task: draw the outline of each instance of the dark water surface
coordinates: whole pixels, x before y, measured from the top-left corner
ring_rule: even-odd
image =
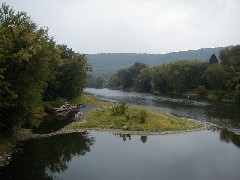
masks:
[[[236,180],[240,180],[240,150],[239,137],[228,132],[208,131],[201,131],[182,134],[156,136],[152,135],[148,136],[130,135],[115,134],[106,132],[75,133],[28,141],[21,145],[19,152],[15,153],[12,161],[9,166],[1,169],[0,179],[63,179],[70,180],[83,179],[96,180],[101,179],[105,180],[110,179],[134,179],[138,180],[145,179],[157,179],[197,179]]]
[[[126,92],[117,90],[101,89],[87,88],[84,92],[89,93],[107,100],[118,101],[125,101],[131,104],[141,105],[161,110],[161,111],[169,113],[176,115],[190,118],[202,121],[210,122],[230,128],[240,134],[240,105],[232,103],[201,100],[195,98],[184,96],[162,96],[146,93]]]

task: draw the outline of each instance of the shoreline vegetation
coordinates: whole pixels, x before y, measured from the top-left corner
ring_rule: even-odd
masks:
[[[7,138],[1,139],[0,148],[0,167],[8,164],[11,159],[11,154],[12,154],[17,143],[34,138],[44,138],[56,135],[71,133],[76,132],[95,131],[99,131],[117,133],[137,135],[162,135],[206,130],[218,128],[217,126],[209,123],[201,122],[192,119],[188,119],[183,117],[177,117],[173,115],[165,113],[152,109],[146,108],[139,106],[129,106],[123,103],[117,105],[114,103],[102,100],[88,94],[82,94],[82,95],[70,101],[70,103],[74,103],[78,104],[85,103],[90,107],[81,118],[71,123],[58,131],[47,134],[34,134],[31,129],[16,129],[12,138]],[[124,110],[124,114],[121,110],[115,110],[117,114],[112,114],[112,110],[115,107],[121,107],[126,110]],[[59,104],[59,102],[55,104]]]
[[[79,103],[87,102],[90,107],[86,113],[82,116],[80,120],[74,122],[68,125],[62,129],[68,130],[72,130],[76,131],[83,130],[89,130],[117,132],[139,134],[147,134],[151,135],[154,134],[158,135],[165,134],[171,134],[175,132],[177,133],[194,131],[208,129],[221,128],[216,125],[206,122],[201,122],[196,120],[183,117],[178,117],[171,114],[166,113],[156,110],[139,106],[135,106],[133,105],[129,106],[124,103],[119,103],[117,104],[99,99],[91,95],[87,94],[84,94],[80,97],[73,101]],[[121,105],[125,111],[125,112],[121,114]],[[118,110],[115,109],[115,115],[112,111],[115,106]],[[145,114],[145,119],[138,114]]]

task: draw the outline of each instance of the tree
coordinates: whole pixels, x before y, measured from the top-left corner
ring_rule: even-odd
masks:
[[[86,57],[82,54],[76,53],[69,48],[65,45],[57,45],[56,48],[60,55],[60,61],[59,63],[52,66],[53,77],[49,82],[44,94],[44,99],[47,100],[53,100],[59,97],[69,99],[75,98],[81,94],[86,82],[87,72],[91,70],[90,66],[88,65]]]
[[[2,122],[8,126],[26,124],[34,124],[38,118],[38,114],[42,111],[42,94],[49,78],[51,73],[49,67],[53,58],[50,50],[50,46],[47,29],[39,28],[36,25],[25,12],[16,12],[8,6],[3,3],[0,12],[0,67],[3,69],[2,76],[5,83],[5,90],[7,85],[10,93],[14,94],[13,106],[4,111],[3,118],[6,121]]]
[[[28,126],[37,125],[41,116],[43,109],[43,103],[42,99],[53,99],[57,97],[61,97],[69,99],[80,95],[84,87],[87,73],[90,69],[90,67],[87,63],[85,56],[78,53],[76,53],[65,45],[57,45],[53,39],[48,36],[48,30],[43,28],[39,28],[30,18],[25,12],[16,12],[5,4],[2,4],[0,11],[0,95],[0,125],[8,127],[19,126]]]
[[[147,65],[142,63],[136,62],[135,64],[130,67],[126,69],[121,69],[115,74],[110,78],[109,85],[110,88],[120,88],[124,90],[133,88],[134,82],[134,81],[140,73],[141,69],[146,68],[147,68]]]
[[[138,74],[138,75],[134,80],[134,88],[136,91],[145,92],[151,92],[151,69],[149,68],[144,68],[140,70],[140,74]]]
[[[212,54],[209,60],[210,65],[211,64],[214,64],[219,63],[218,60],[218,59],[215,54]]]
[[[221,64],[226,67],[230,68],[235,72],[240,72],[240,45],[236,45],[231,48],[227,48],[223,49],[220,53]]]
[[[64,64],[60,67],[59,72],[60,70],[60,74],[57,78],[57,79],[62,85],[60,90],[59,88],[60,96],[60,97],[70,99],[74,98],[80,95],[82,92],[85,85],[87,74],[90,68],[87,63],[84,55],[81,55],[77,53],[75,53],[72,59],[69,59],[65,60]]]
[[[204,74],[204,76],[206,79],[206,81],[208,89],[219,90],[223,89],[224,83],[226,79],[226,75],[225,71],[223,67],[217,64],[210,66],[209,66],[206,70]]]
[[[167,82],[167,73],[168,69],[167,71],[168,66],[166,65],[161,65],[161,66],[153,68],[152,72],[151,83],[153,92],[154,91],[156,91],[163,94],[169,93],[171,90],[169,84]]]
[[[98,77],[91,75],[93,74],[88,74],[86,83],[86,87],[95,88],[103,88],[105,81],[102,77],[98,76]]]

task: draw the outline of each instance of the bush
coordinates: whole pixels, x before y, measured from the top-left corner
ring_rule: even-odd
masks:
[[[111,115],[117,116],[115,115],[125,115],[126,111],[128,107],[125,102],[123,102],[119,105],[113,106],[111,109]]]
[[[139,119],[140,123],[145,123],[146,121],[147,113],[145,111],[141,110],[138,114],[138,117],[137,118]]]
[[[147,113],[143,110],[141,110],[136,112],[126,113],[125,116],[126,120],[131,120],[131,119],[139,121],[139,123],[145,123],[146,121]]]

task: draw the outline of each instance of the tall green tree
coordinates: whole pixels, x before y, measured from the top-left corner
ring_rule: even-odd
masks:
[[[209,60],[210,65],[211,64],[214,64],[219,63],[218,59],[215,54],[212,54]]]
[[[220,53],[221,64],[226,67],[230,68],[236,72],[240,72],[240,45],[237,45],[230,48],[227,48],[223,49]]]
[[[142,69],[141,69],[139,74],[138,75],[134,80],[134,88],[136,91],[145,92],[151,92],[151,69],[149,68],[144,68]]]
[[[57,45],[53,39],[49,37],[47,29],[39,28],[30,18],[25,12],[17,12],[12,9],[6,4],[2,4],[0,11],[0,88],[0,126],[10,127],[23,125],[28,126],[36,125],[37,124],[43,110],[43,97],[46,99],[53,99],[57,97],[61,97],[70,99],[81,94],[85,83],[87,72],[90,68],[84,55],[76,53],[65,45]]]
[[[16,12],[8,6],[3,3],[0,12],[0,67],[4,69],[2,75],[4,78],[5,84],[7,84],[10,92],[14,93],[14,106],[10,108],[1,115],[4,116],[4,123],[8,125],[23,124],[30,124],[34,122],[32,120],[36,119],[41,110],[42,100],[41,102],[43,92],[50,74],[49,66],[52,59],[51,52],[49,52],[49,40],[47,30],[42,28],[38,28],[36,25],[25,12]]]
[[[110,78],[109,85],[110,88],[120,88],[124,90],[133,88],[134,84],[134,81],[140,73],[141,69],[146,68],[147,68],[147,65],[142,63],[136,62],[135,64],[130,67],[126,69],[122,69],[120,70]]]
[[[60,52],[61,59],[61,63],[55,66],[54,67],[52,71],[54,72],[54,78],[52,78],[49,82],[46,90],[44,94],[44,98],[47,100],[57,99],[55,98],[59,97],[69,99],[75,98],[75,97],[79,96],[82,92],[86,82],[87,72],[91,70],[86,58],[83,54],[76,53],[65,45],[57,45],[57,48]]]
[[[217,64],[210,66],[206,69],[204,76],[206,79],[208,89],[218,90],[222,90],[224,87],[224,83],[226,79],[226,73],[223,67]]]

